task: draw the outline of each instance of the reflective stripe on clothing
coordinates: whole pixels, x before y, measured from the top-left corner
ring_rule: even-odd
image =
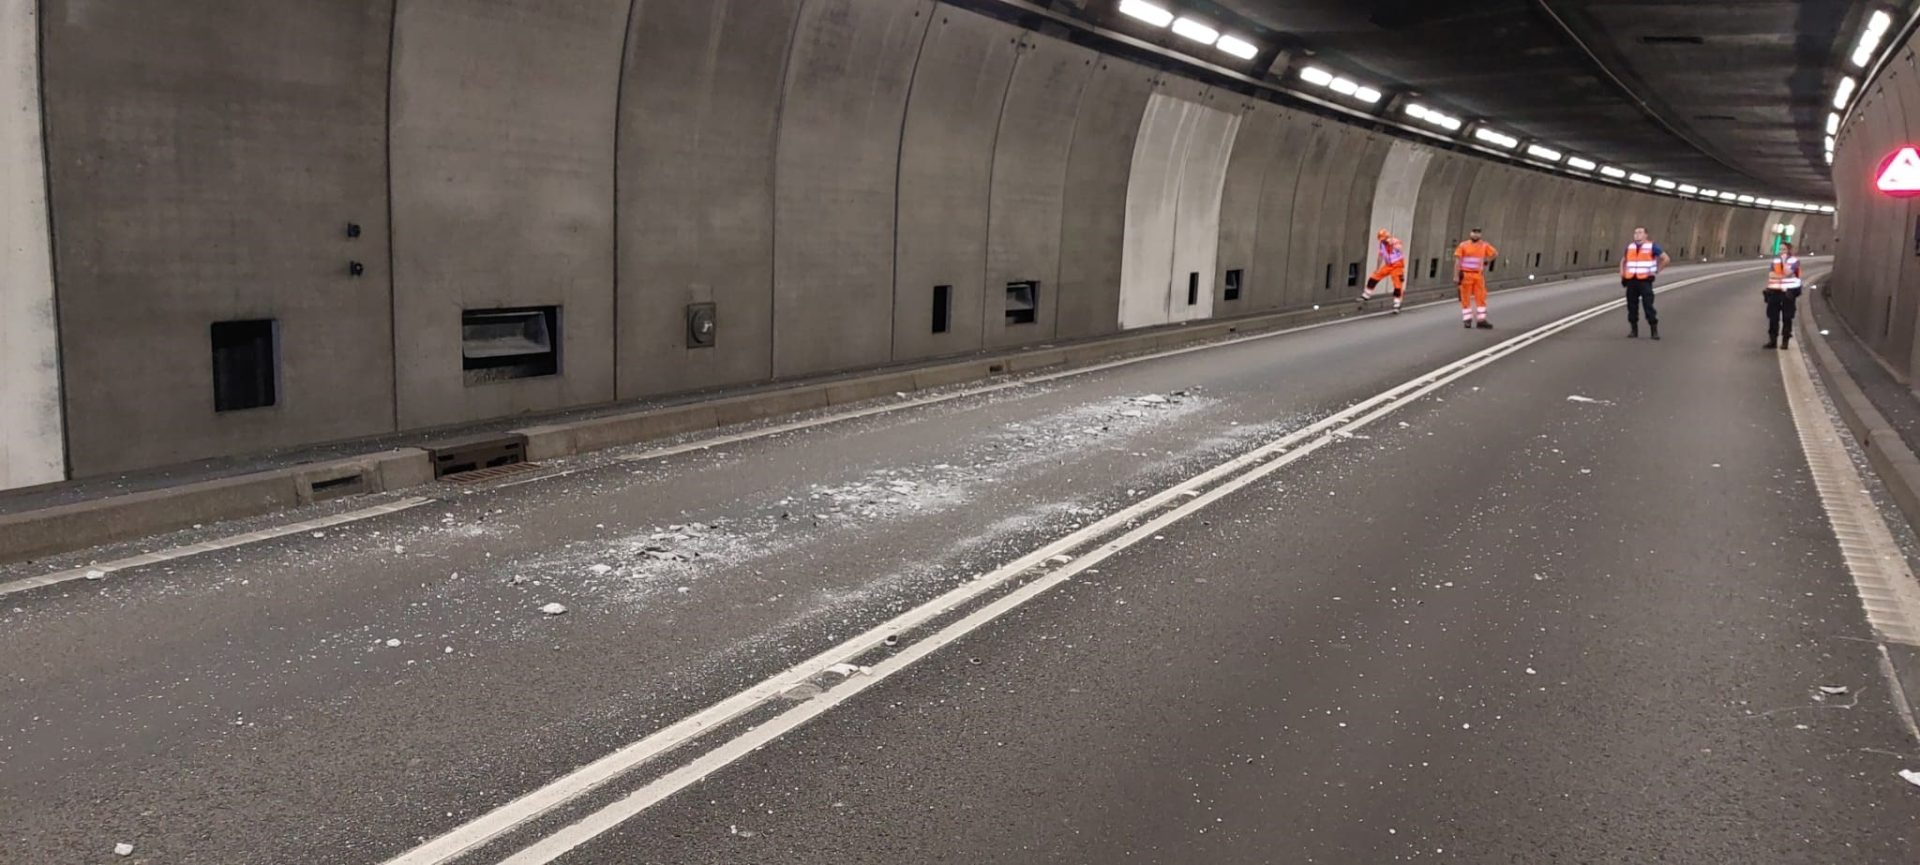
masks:
[[[1658,272],[1658,247],[1650,242],[1629,244],[1623,257],[1623,274],[1626,278],[1644,280],[1653,279]]]
[[[1775,258],[1769,273],[1767,284],[1768,290],[1789,290],[1802,288],[1802,283],[1799,259],[1794,256],[1782,255]]]
[[[1405,253],[1401,242],[1396,238],[1390,238],[1380,242],[1379,261],[1385,265],[1397,264],[1405,260]]]
[[[1485,241],[1476,242],[1468,241],[1458,245],[1454,253],[1461,271],[1471,273],[1484,271],[1487,261],[1497,256],[1497,250]]]

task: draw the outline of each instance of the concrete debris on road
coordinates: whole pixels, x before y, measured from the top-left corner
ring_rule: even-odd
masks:
[[[385,641],[385,645],[390,648],[398,648],[401,644],[401,640],[395,638],[391,638]]]
[[[567,614],[568,608],[562,604],[554,602],[545,605],[540,608],[540,612],[549,616],[557,616]]]
[[[107,576],[106,572],[97,569],[86,571],[85,579],[91,581],[95,581],[103,579]]]
[[[1606,405],[1612,405],[1611,401],[1593,398],[1575,394],[1567,396],[1567,401],[1576,403]]]
[[[1836,686],[1830,685],[1820,687],[1820,691],[1824,694],[1831,696],[1846,695],[1849,691],[1848,686]]]
[[[122,842],[116,844],[113,849],[115,855],[123,857],[131,856],[134,851],[134,846],[129,843]]]
[[[1901,778],[1920,788],[1920,771],[1912,770],[1900,770],[1898,774]]]

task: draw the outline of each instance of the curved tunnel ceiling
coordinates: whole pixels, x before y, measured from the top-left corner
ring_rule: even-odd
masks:
[[[1875,3],[1841,0],[1748,0],[1741,2],[1598,0],[1476,0],[1454,3],[1414,0],[1168,0],[1162,5],[1231,20],[1269,43],[1381,83],[1396,86],[1547,143],[1655,175],[1706,186],[1825,201],[1832,198],[1832,182],[1822,154],[1825,117],[1846,55],[1867,14],[1876,7],[1903,15],[1915,0]],[[1113,22],[1117,0],[1086,0],[1083,10]]]

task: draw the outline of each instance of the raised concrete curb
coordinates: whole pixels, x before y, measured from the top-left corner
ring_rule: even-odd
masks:
[[[1344,297],[1321,308],[1260,313],[1114,335],[1080,343],[1011,350],[906,369],[884,369],[853,377],[797,383],[733,396],[511,430],[500,435],[524,437],[527,461],[553,459],[910,392],[986,380],[996,376],[1092,365],[1134,355],[1246,335],[1356,317],[1352,301]],[[435,480],[431,451],[423,448],[408,448],[298,465],[0,516],[0,563],[20,561],[180,529],[197,524],[255,516],[331,498],[404,489]],[[1408,292],[1407,303],[1415,305],[1452,299],[1451,287]],[[1494,289],[1500,293],[1599,275],[1603,270],[1540,283],[1509,283]]]
[[[19,561],[187,527],[197,524],[248,517],[322,500],[422,485],[434,479],[428,451],[418,449],[401,449],[314,463],[0,516],[0,562]]]

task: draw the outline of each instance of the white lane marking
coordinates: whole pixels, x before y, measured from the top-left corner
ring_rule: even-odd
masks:
[[[392,859],[382,865],[444,865],[741,715],[840,663],[848,662],[884,643],[887,638],[913,630],[1039,566],[1108,535],[1176,501],[1180,507],[1070,562],[1051,574],[996,601],[873,667],[873,675],[857,677],[828,691],[828,697],[849,686],[869,687],[904,666],[891,661],[925,647],[911,658],[917,659],[1032,597],[1087,566],[1133,544],[1182,517],[1340,438],[1455,380],[1552,335],[1624,306],[1617,300],[1582,311],[1440,367],[1192,477],[1035,550],[703,710],[559,778]],[[660,800],[646,795],[670,778],[689,784],[744,754],[745,750],[725,744],[727,759],[707,754],[588,818],[594,827],[615,825]],[[750,737],[763,730],[789,730],[817,714],[809,709],[823,698],[814,698],[744,734]],[[1745,271],[1738,270],[1685,280],[1658,290],[1669,291]],[[1226,479],[1215,495],[1198,490]],[[525,858],[525,851],[510,862],[542,862],[550,859]],[[568,827],[568,838],[590,838]]]
[[[860,409],[733,434],[718,436],[618,457],[622,462],[644,462],[867,417],[974,397],[1191,353],[1233,346],[1375,318],[1391,317],[1391,309],[1378,312],[1347,316],[1295,327],[1227,338],[1221,340],[1027,377],[1020,379]],[[580,467],[496,485],[497,489],[564,477],[588,469]],[[1662,291],[1699,281],[1743,271],[1731,269],[1658,289]],[[1434,306],[1458,304],[1454,299],[1441,299],[1404,307],[1408,311]],[[1496,291],[1495,295],[1549,287],[1544,284],[1513,287]]]
[[[417,497],[401,499],[390,503],[301,522],[168,549],[0,584],[0,597],[39,588],[84,579],[95,571],[104,575],[287,536],[356,522],[406,510],[428,503],[431,499]]]
[[[1920,648],[1920,587],[1892,533],[1866,489],[1865,483],[1819,397],[1802,351],[1779,352],[1779,362],[1793,419],[1824,509],[1870,624],[1883,640]]]

